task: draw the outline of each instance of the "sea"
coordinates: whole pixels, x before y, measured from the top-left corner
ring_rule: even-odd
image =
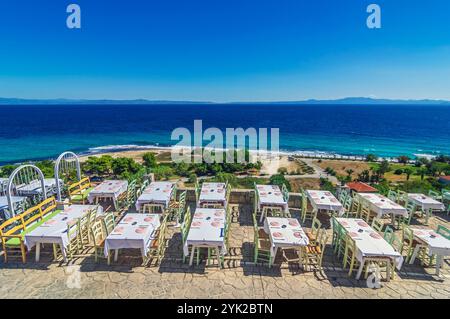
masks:
[[[167,147],[177,144],[178,140],[171,140],[172,130],[179,128],[185,128],[193,132],[194,120],[202,120],[203,129],[214,127],[223,131],[224,135],[226,128],[279,128],[279,150],[287,153],[300,154],[364,155],[372,153],[382,157],[395,157],[401,155],[406,155],[411,157],[444,155],[450,154],[450,106],[446,105],[310,105],[276,104],[204,104],[94,105],[0,105],[0,164],[14,163],[53,158],[65,151],[72,151],[82,154],[91,154],[128,149],[150,149],[156,147]]]

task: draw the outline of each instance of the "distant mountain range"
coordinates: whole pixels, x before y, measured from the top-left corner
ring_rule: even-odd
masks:
[[[379,99],[360,97],[349,97],[345,98],[332,100],[322,100],[312,99],[300,101],[278,101],[256,102],[234,102],[222,103],[199,101],[180,101],[158,100],[134,99],[136,100],[113,100],[103,99],[99,100],[77,99],[32,99],[10,98],[0,98],[0,105],[58,105],[81,104],[109,105],[138,104],[144,105],[149,104],[286,104],[291,105],[295,104],[299,105],[324,104],[332,104],[353,105],[358,104],[367,105],[371,105],[375,104],[380,105],[385,104],[400,105],[450,105],[450,101],[444,100],[434,100],[430,99],[418,100],[405,100]]]

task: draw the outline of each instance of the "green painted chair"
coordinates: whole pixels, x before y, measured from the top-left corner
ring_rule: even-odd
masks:
[[[343,260],[343,269],[345,270],[348,264],[349,268],[348,274],[349,278],[352,274],[355,267],[358,267],[359,263],[357,259],[356,258],[356,245],[354,240],[348,235],[346,235],[345,238],[345,248]]]
[[[192,216],[190,211],[190,207],[188,205],[186,211],[184,215],[183,222],[181,225],[181,233],[182,243],[184,247],[188,235],[191,223]],[[186,257],[183,252],[183,262],[187,261],[186,260]],[[195,252],[190,252],[193,253]]]
[[[116,225],[115,218],[114,214],[111,212],[108,213],[107,212],[101,220],[104,228],[104,231],[107,237],[114,229]]]
[[[254,240],[254,263],[256,264],[260,262],[264,263],[268,263],[270,269],[273,262],[270,249],[271,245],[269,237],[264,231],[263,229],[259,228],[257,223],[256,216],[253,216]]]
[[[388,195],[387,197],[391,200],[395,202],[397,202],[398,195],[397,194],[395,191],[389,190]]]
[[[395,220],[397,221],[397,228],[400,228],[402,224],[403,225],[407,225],[409,226],[414,215],[415,215],[416,211],[417,208],[415,203],[411,201],[408,201],[406,207],[407,212],[408,214],[406,217],[401,215],[396,216]]]
[[[378,218],[374,218],[372,221],[371,226],[374,230],[380,233],[382,233],[382,230],[384,226],[384,224],[382,220]]]
[[[437,233],[444,237],[445,238],[449,240],[450,240],[450,230],[444,226],[442,225],[438,225],[437,229]]]
[[[307,236],[309,240],[310,244],[315,244],[318,240],[319,230],[320,230],[322,225],[320,221],[316,218],[314,218],[312,222],[312,224],[311,231],[307,232],[306,233]]]
[[[107,235],[104,231],[103,226],[103,222],[100,220],[95,221],[90,227],[90,231],[92,240],[92,244],[94,251],[95,262],[97,263],[99,257],[106,258],[104,254],[104,242]]]
[[[393,239],[395,235],[392,227],[388,225],[385,229],[383,237],[389,244],[392,244]]]
[[[306,193],[303,189],[302,192],[302,199],[301,214],[302,222],[303,224],[306,220],[307,219],[314,220],[312,219],[316,218],[317,212],[314,210],[312,210],[308,209],[308,201]]]

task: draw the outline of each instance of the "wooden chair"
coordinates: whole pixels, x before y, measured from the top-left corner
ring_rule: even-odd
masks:
[[[66,254],[69,259],[71,259],[75,257],[79,252],[81,247],[83,246],[81,242],[81,237],[79,236],[80,228],[80,221],[79,219],[71,223],[68,223],[67,230],[67,234],[69,241],[69,242],[66,248]],[[54,248],[55,250],[55,245]]]
[[[392,243],[394,235],[394,231],[392,227],[388,225],[385,229],[383,236],[384,239],[390,244]]]
[[[110,213],[106,213],[104,216],[101,220],[103,226],[104,232],[106,236],[110,234],[114,229],[116,225],[115,218],[114,214],[111,211]]]
[[[69,199],[71,203],[85,204],[86,201],[89,194],[92,190],[94,188],[91,183],[89,177],[87,177],[82,179],[78,182],[72,184],[68,186]]]
[[[382,230],[384,226],[384,223],[382,222],[383,221],[377,218],[374,218],[372,221],[371,227],[376,231],[380,233],[382,233]]]
[[[80,246],[79,245],[80,250],[83,249],[83,246],[90,243],[90,211],[86,211],[79,219],[79,230],[78,232],[79,242],[78,242]]]
[[[267,263],[271,267],[272,263],[271,252],[270,254],[271,243],[269,237],[262,228],[259,228],[256,220],[256,216],[254,214],[253,217],[254,239],[254,263],[257,264],[258,262]]]
[[[401,225],[404,224],[409,226],[414,215],[416,211],[416,206],[414,202],[410,201],[408,201],[406,207],[407,212],[408,214],[405,218],[405,216],[398,215],[396,218],[397,223],[397,227],[400,228]]]
[[[106,258],[104,254],[104,244],[107,234],[104,233],[102,220],[97,220],[90,226],[90,230],[92,241],[92,245],[94,249],[95,262],[97,263],[99,257]]]
[[[437,229],[437,233],[441,235],[445,238],[450,240],[450,230],[442,225],[438,225]]]
[[[167,224],[168,215],[166,215],[163,220],[158,230],[156,231],[154,240],[152,240],[147,256],[148,260],[150,262],[154,259],[156,259],[156,265],[158,265],[163,257],[167,246],[166,236]]]
[[[25,246],[22,233],[24,229],[24,225],[22,219],[20,215],[17,215],[7,220],[2,224],[0,226],[0,235],[2,240],[2,244],[4,253],[4,260],[6,264],[11,256],[21,256],[23,263],[26,263],[26,246]]]
[[[397,202],[398,195],[397,194],[395,191],[389,190],[388,195],[387,197],[391,200],[395,202]]]
[[[304,223],[306,219],[310,219],[313,220],[316,216],[317,212],[313,209],[309,209],[308,206],[308,201],[306,193],[302,189],[302,202],[301,211],[302,223]]]
[[[184,247],[188,235],[191,223],[192,217],[189,206],[187,206],[186,212],[185,212],[182,224],[181,225],[181,234],[182,244]],[[183,262],[185,262],[186,258],[186,257],[183,252]]]
[[[345,240],[345,251],[343,261],[343,268],[345,271],[347,264],[349,267],[348,276],[350,277],[355,267],[356,267],[360,264],[356,258],[356,248],[355,241],[347,234],[346,233]]]
[[[322,225],[320,221],[316,218],[314,218],[312,222],[311,232],[306,232],[306,234],[309,240],[310,244],[315,244],[317,241],[319,233],[319,231]]]
[[[304,267],[307,269],[311,266],[321,273],[323,273],[323,269],[322,265],[323,257],[327,241],[328,241],[328,236],[325,230],[321,229],[319,232],[321,236],[318,236],[318,241],[305,247],[302,254]]]

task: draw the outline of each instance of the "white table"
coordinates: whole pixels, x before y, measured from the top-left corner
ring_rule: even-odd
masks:
[[[358,193],[358,195],[362,200],[368,202],[370,210],[376,213],[378,218],[381,218],[384,214],[399,215],[407,217],[408,215],[406,208],[396,203],[384,196],[379,194],[371,193]]]
[[[29,184],[21,185],[17,187],[17,193],[24,196],[28,196],[37,195],[42,193],[41,182],[42,181],[37,179],[32,181]],[[56,190],[56,182],[54,178],[45,178],[44,181],[44,185],[47,193],[50,195],[52,194],[52,190]],[[63,183],[63,182],[60,178],[59,181],[61,187]]]
[[[226,254],[226,247],[224,239],[224,235],[226,218],[226,214],[225,209],[203,208],[196,208],[195,212],[192,219],[188,235],[185,242],[183,249],[184,256],[189,255],[189,245],[191,245],[190,264],[192,266],[195,249],[199,247],[216,248],[218,253],[217,255],[219,266],[221,263],[219,255],[223,255]]]
[[[68,223],[72,222],[83,216],[88,211],[96,209],[97,211],[97,216],[103,214],[103,208],[97,205],[71,205],[65,207],[64,210],[29,233],[24,236],[25,244],[30,251],[36,245],[36,262],[38,262],[40,257],[40,244],[43,244],[47,243],[60,245],[64,260],[66,260],[66,248],[69,242],[67,234]]]
[[[3,216],[7,219],[11,218],[9,211],[7,217],[6,210],[10,209],[9,208],[7,198],[7,196],[0,196],[0,211],[2,211],[5,216]],[[23,202],[27,200],[27,197],[21,196],[11,196],[11,198],[14,208],[16,208],[18,204]]]
[[[287,213],[289,210],[287,201],[284,199],[283,194],[278,185],[256,185],[256,190],[258,194],[258,200],[257,204],[258,206],[258,210],[262,210],[264,206],[265,207],[280,207]],[[262,222],[265,216],[261,214],[260,222]]]
[[[219,204],[226,208],[227,203],[226,192],[226,183],[208,183],[204,182],[202,186],[199,198],[199,206],[201,207],[205,204]]]
[[[144,204],[156,204],[160,205],[164,208],[167,209],[171,200],[173,192],[175,188],[175,183],[171,182],[152,182],[142,193],[137,200],[136,205],[136,210],[139,211]]]
[[[112,232],[106,237],[104,251],[105,256],[109,256],[110,250],[115,250],[114,261],[117,261],[119,249],[140,249],[143,260],[147,254],[152,241],[154,240],[156,231],[160,226],[160,215],[156,214],[150,214],[128,213],[124,217],[116,226]]]
[[[343,206],[335,197],[332,193],[328,191],[312,190],[307,190],[306,192],[307,196],[310,201],[313,208],[316,212],[319,210],[336,211],[340,217],[344,213]]]
[[[271,260],[270,265],[274,262],[277,252],[279,248],[296,248],[309,245],[309,240],[297,219],[293,218],[267,217],[264,223],[264,228],[265,232],[269,235],[271,243],[270,256]]]
[[[421,207],[422,211],[435,210],[441,211],[445,210],[445,208],[444,204],[436,200],[431,197],[421,194],[415,193],[409,193],[408,195],[408,199],[409,199],[415,203],[418,207]]]
[[[117,208],[117,201],[120,195],[126,192],[128,187],[128,181],[124,180],[105,180],[100,184],[95,187],[88,195],[88,199],[89,203],[94,203],[96,199],[101,198],[111,198],[114,204],[115,208]]]
[[[378,257],[385,258],[389,258],[393,260],[398,270],[400,270],[403,263],[403,258],[400,253],[396,251],[388,242],[362,219],[344,218],[336,218],[337,222],[341,225],[355,242],[357,252],[356,254],[356,258],[360,263],[356,279],[360,278],[364,265],[364,258]]]
[[[414,238],[425,245],[427,245],[429,250],[429,255],[437,255],[436,266],[436,275],[440,276],[440,270],[443,264],[443,257],[450,256],[450,241],[441,235],[436,233],[433,229],[419,229],[411,228],[414,234]],[[417,245],[410,260],[410,264],[413,264],[421,247]]]

